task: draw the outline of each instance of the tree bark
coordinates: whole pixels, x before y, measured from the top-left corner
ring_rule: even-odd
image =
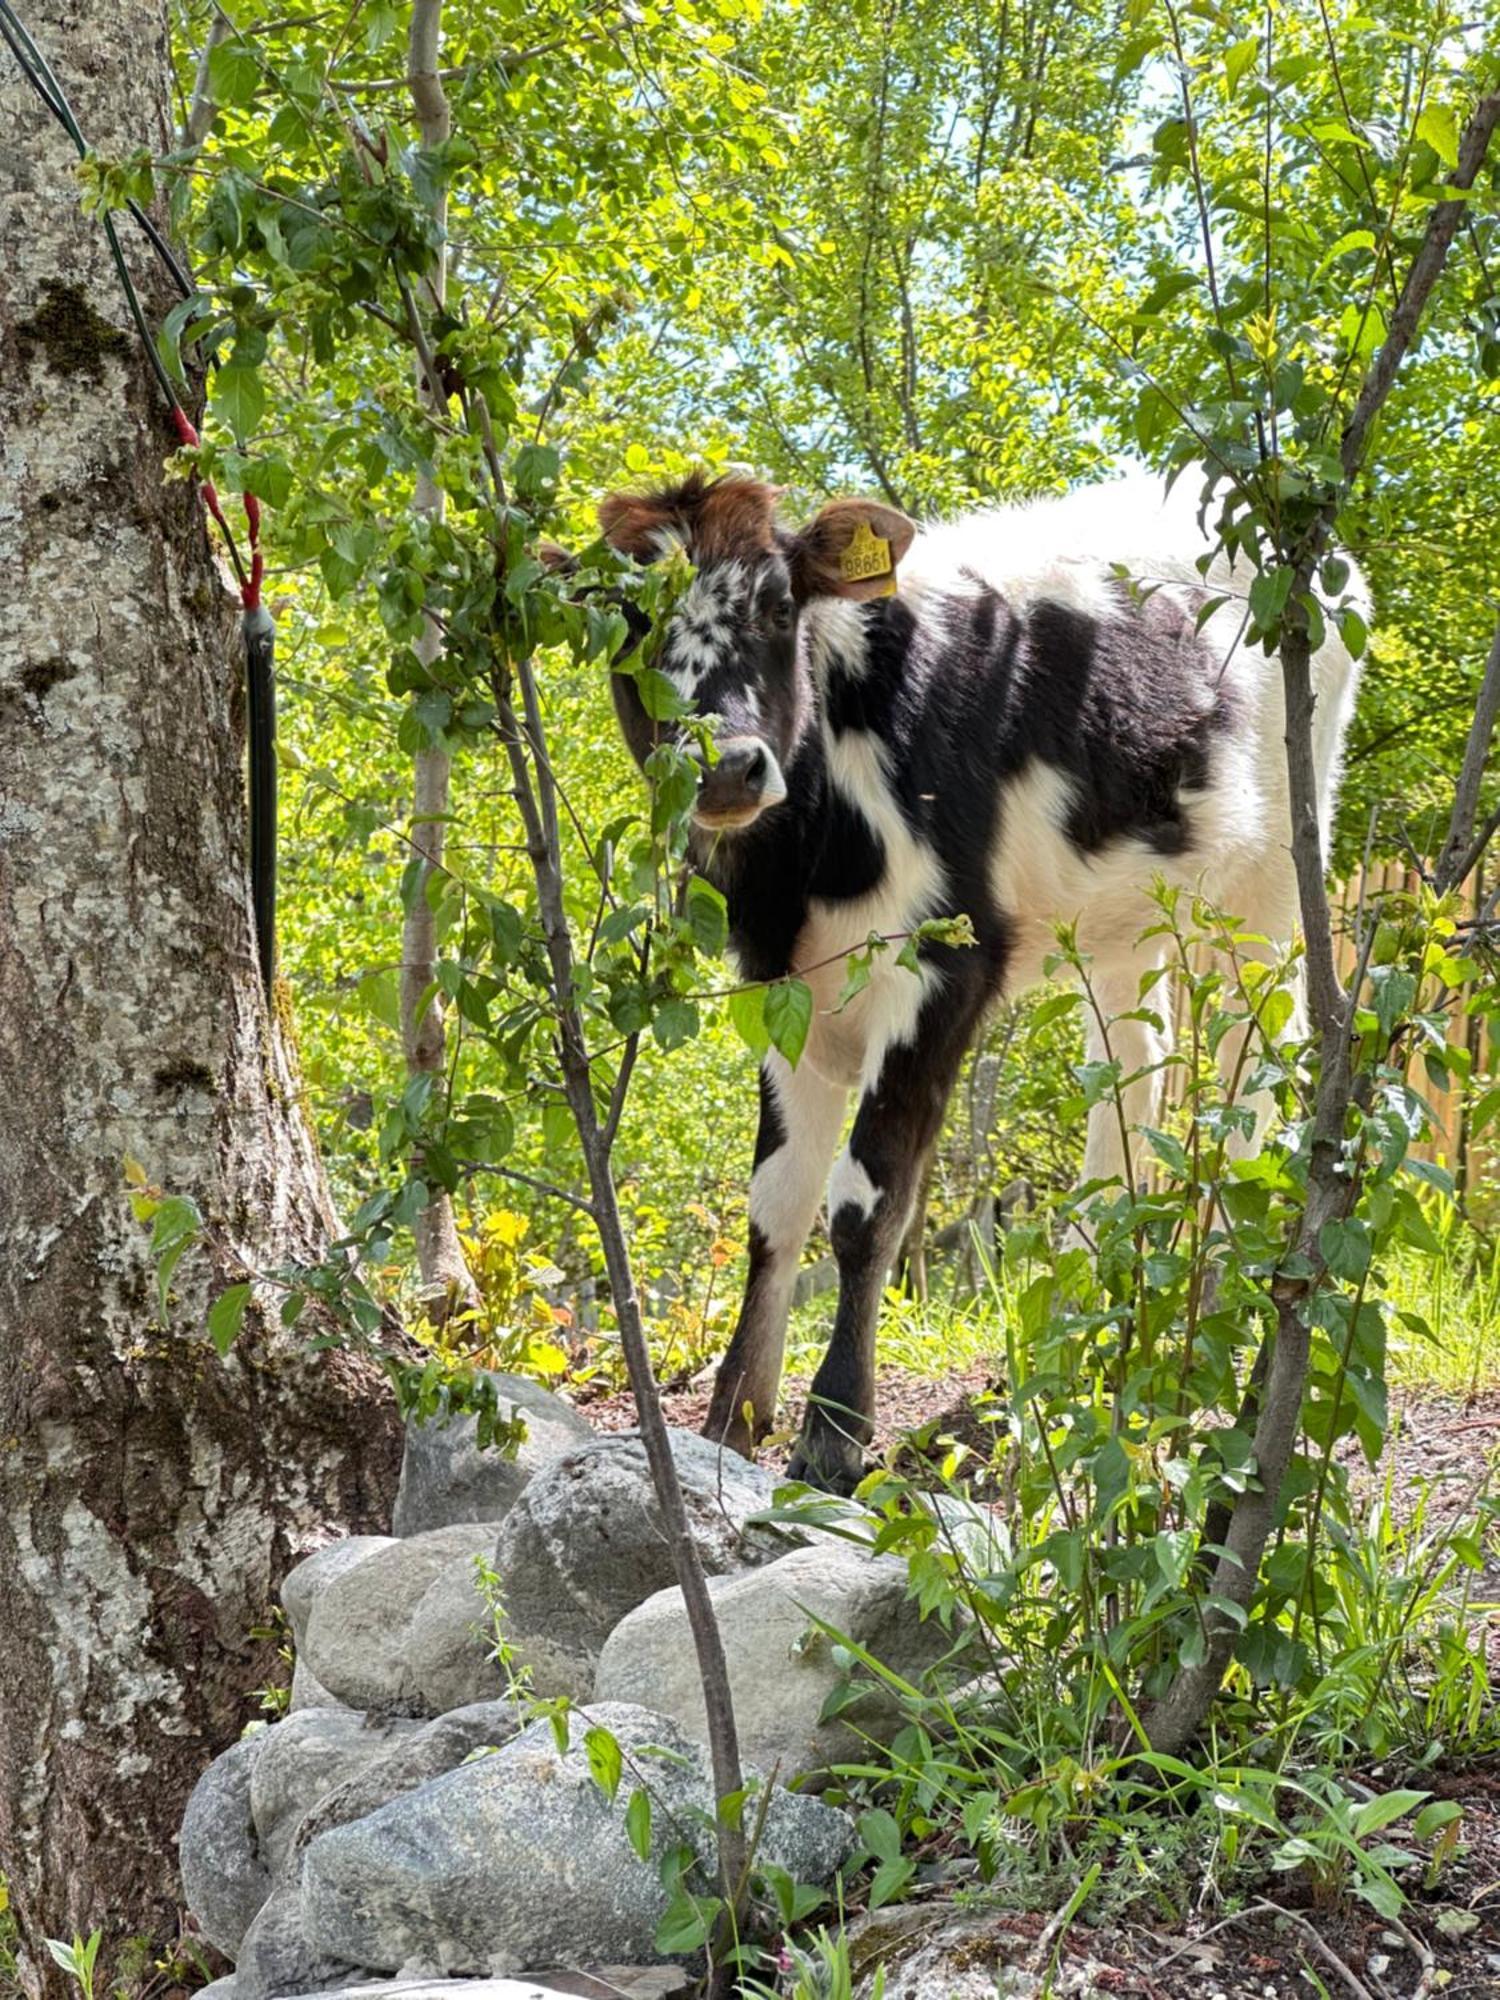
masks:
[[[402,1033],[408,1075],[431,1075],[441,1088],[447,1059],[447,1035],[441,996],[435,988],[437,949],[435,917],[427,899],[427,886],[443,865],[452,763],[445,748],[428,746],[414,753],[412,846],[418,861],[416,884],[404,919],[400,997]],[[413,1225],[420,1283],[426,1309],[438,1321],[478,1300],[460,1237],[450,1195],[441,1187],[430,1187],[428,1203]],[[451,115],[438,67],[441,42],[441,0],[414,0],[409,34],[407,79],[423,148],[436,148],[451,136]],[[439,248],[424,279],[420,308],[437,314],[446,299],[446,243]],[[445,512],[443,491],[425,470],[418,475],[414,500],[417,512],[439,523]],[[437,421],[446,417],[446,398],[441,382],[429,378],[419,357],[417,364],[418,388]],[[425,667],[438,659],[444,647],[441,626],[429,616],[414,649]],[[434,215],[440,229],[446,228],[446,195],[440,190],[434,198]]]
[[[251,1638],[288,1563],[327,1530],[384,1525],[397,1467],[398,1429],[378,1375],[344,1356],[315,1358],[256,1307],[224,1363],[202,1337],[204,1306],[240,1268],[321,1255],[333,1221],[289,1049],[261,994],[246,875],[240,639],[190,483],[162,477],[173,440],[96,221],[80,211],[74,153],[7,59],[0,84],[0,1097],[0,1853],[21,1930],[23,1982],[32,1995],[61,1996],[68,1986],[41,1941],[104,1927],[101,1985],[126,1937],[166,1944],[179,1927],[175,1838],[188,1789],[250,1718],[269,1649]],[[166,14],[154,0],[32,0],[27,22],[70,95],[86,137],[107,157],[172,147]],[[221,1249],[189,1255],[161,1312],[143,1231],[124,1198],[127,1158],[168,1190],[196,1198]],[[150,317],[172,301],[129,223],[125,251]]]

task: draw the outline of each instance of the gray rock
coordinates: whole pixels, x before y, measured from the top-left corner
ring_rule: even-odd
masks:
[[[193,2000],[235,2000],[236,1982],[234,1975],[226,1975],[210,1982],[195,1991]]]
[[[676,1580],[671,1557],[639,1435],[627,1433],[599,1439],[558,1459],[530,1482],[505,1520],[496,1556],[505,1612],[504,1631],[538,1694],[589,1698],[600,1649],[609,1633],[627,1612]],[[774,1484],[770,1474],[695,1434],[673,1429],[670,1437],[692,1532],[705,1568],[711,1575],[741,1570],[784,1553],[789,1539],[772,1528],[747,1526],[749,1517],[770,1505]]]
[[[356,1985],[324,1990],[318,2000],[572,2000],[557,1989],[533,1982],[502,1979],[399,1979],[373,1980]],[[310,2000],[310,1996],[286,1996],[284,2000]]]
[[[460,1558],[493,1554],[496,1525],[464,1523],[388,1543],[333,1578],[314,1594],[301,1651],[314,1675],[337,1701],[358,1709],[378,1707],[425,1714],[406,1656],[407,1636],[414,1612],[435,1580]]]
[[[299,1657],[295,1660],[288,1709],[288,1714],[309,1709],[341,1706],[317,1679],[303,1658]]]
[[[908,1595],[906,1564],[894,1558],[873,1556],[845,1542],[822,1541],[754,1571],[709,1581],[730,1672],[741,1750],[747,1761],[787,1782],[858,1755],[861,1735],[890,1741],[902,1724],[899,1706],[875,1677],[861,1673],[870,1690],[832,1720],[820,1720],[826,1701],[846,1676],[834,1657],[834,1643],[813,1620],[820,1619],[905,1679],[915,1683],[954,1646],[954,1638],[935,1619],[924,1621]],[[652,1597],[624,1618],[603,1645],[594,1696],[603,1702],[645,1702],[674,1718],[696,1741],[707,1742],[707,1729],[696,1655],[680,1591],[674,1587]]]
[[[487,1608],[478,1587],[472,1557],[461,1557],[445,1569],[429,1588],[413,1614],[406,1640],[406,1664],[426,1708],[434,1714],[500,1698],[506,1690],[506,1677],[493,1657],[493,1634],[487,1630]]]
[[[271,1889],[271,1874],[259,1852],[251,1806],[252,1776],[271,1731],[261,1728],[232,1746],[207,1768],[189,1797],[179,1838],[179,1859],[185,1901],[204,1937],[230,1960],[237,1958],[243,1937]]]
[[[1035,1940],[1015,1913],[991,1906],[957,1907],[945,1901],[924,1906],[902,1905],[855,1917],[846,1930],[856,2000],[876,2000],[880,1992],[899,1994],[902,2000],[1104,2000],[1116,1975],[1082,1951],[1071,1951],[1050,1968],[1035,1963]]]
[[[369,1815],[314,1838],[303,1856],[302,1895],[307,1934],[321,1951],[379,1970],[397,1969],[418,1954],[436,1955],[444,1971],[511,1974],[560,1962],[655,1958],[654,1934],[666,1903],[658,1869],[659,1853],[685,1835],[707,1856],[712,1793],[707,1756],[667,1719],[632,1706],[603,1706],[577,1721],[610,1729],[632,1766],[648,1772],[653,1805],[653,1859],[639,1860],[625,1832],[625,1813],[634,1786],[628,1776],[612,1803],[589,1774],[581,1725],[567,1754],[559,1754],[548,1722],[533,1725],[495,1754],[476,1760]],[[825,1883],[848,1856],[854,1835],[843,1813],[777,1787],[766,1815],[761,1853],[804,1882]]]
[[[299,1655],[302,1649],[313,1604],[317,1596],[341,1576],[378,1551],[391,1545],[393,1538],[380,1536],[354,1536],[329,1544],[306,1558],[289,1571],[282,1584],[281,1599],[293,1632],[294,1642]]]
[[[498,1372],[491,1375],[504,1412],[524,1418],[527,1434],[513,1458],[493,1448],[481,1451],[477,1443],[478,1419],[459,1417],[445,1425],[408,1422],[393,1524],[395,1534],[402,1537],[459,1522],[501,1520],[535,1472],[592,1434],[588,1423],[568,1403],[532,1380]]]
[[[418,1733],[421,1725],[410,1721],[373,1722],[349,1708],[308,1709],[289,1715],[265,1733],[266,1741],[251,1773],[250,1802],[260,1856],[273,1875],[280,1874],[299,1821],[326,1795],[387,1755],[394,1743]]]
[[[235,1976],[235,2000],[280,2000],[280,1996],[348,1985],[359,1974],[356,1967],[319,1951],[309,1941],[304,1926],[301,1894],[294,1878],[280,1881],[247,1931],[239,1953]]]
[[[455,1710],[398,1738],[373,1762],[320,1799],[298,1824],[291,1843],[293,1860],[320,1833],[367,1815],[395,1798],[459,1766],[477,1750],[504,1745],[518,1733],[523,1721],[514,1703],[486,1702]]]

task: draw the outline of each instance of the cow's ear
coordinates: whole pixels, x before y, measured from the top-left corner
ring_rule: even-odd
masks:
[[[680,535],[680,522],[675,509],[665,505],[658,495],[618,492],[607,495],[598,506],[598,520],[605,539],[617,550],[639,561],[650,562],[662,557],[669,545],[668,537],[675,532]]]
[[[913,523],[895,509],[878,502],[853,499],[830,502],[796,537],[789,554],[794,590],[800,601],[831,595],[860,600],[890,594],[896,589],[896,572],[916,533]]]

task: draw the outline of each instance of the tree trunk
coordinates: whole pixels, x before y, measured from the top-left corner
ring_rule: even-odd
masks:
[[[299,1341],[254,1307],[227,1362],[202,1337],[204,1306],[239,1269],[196,1251],[179,1267],[167,1315],[123,1187],[128,1157],[171,1192],[194,1196],[222,1242],[256,1266],[322,1253],[332,1218],[291,1058],[261,992],[246,883],[239,634],[190,484],[162,477],[172,438],[96,221],[80,212],[74,154],[6,57],[0,80],[0,1196],[0,1855],[21,1929],[26,1989],[57,1996],[67,1987],[41,1942],[102,1926],[101,1986],[128,1936],[166,1943],[178,1927],[175,1836],[188,1789],[251,1716],[268,1649],[251,1638],[289,1561],[326,1530],[384,1525],[397,1463],[397,1427],[377,1375],[344,1356],[306,1359]],[[105,156],[172,146],[166,16],[154,0],[32,0],[27,22],[70,97],[86,137]],[[127,257],[151,318],[171,303],[134,227],[122,221]]]

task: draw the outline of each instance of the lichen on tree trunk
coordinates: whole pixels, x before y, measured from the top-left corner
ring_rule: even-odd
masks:
[[[326,1532],[384,1524],[397,1462],[397,1425],[377,1375],[346,1357],[307,1359],[294,1337],[255,1311],[226,1363],[202,1337],[204,1305],[233,1272],[197,1255],[181,1266],[169,1315],[159,1313],[144,1238],[123,1195],[127,1157],[172,1191],[193,1195],[225,1241],[256,1265],[322,1251],[332,1217],[289,1056],[260,991],[246,880],[238,626],[189,484],[162,476],[173,441],[96,222],[81,213],[73,152],[10,66],[0,76],[0,1128],[0,1728],[0,1859],[22,1930],[27,1987],[59,1995],[66,1985],[40,1941],[104,1927],[103,1977],[127,1936],[166,1941],[178,1924],[175,1835],[186,1794],[206,1762],[250,1720],[266,1648],[250,1638],[295,1553]],[[148,0],[35,0],[27,23],[59,73],[89,140],[106,156],[172,146],[166,15]],[[150,315],[171,303],[137,237],[126,250]]]

